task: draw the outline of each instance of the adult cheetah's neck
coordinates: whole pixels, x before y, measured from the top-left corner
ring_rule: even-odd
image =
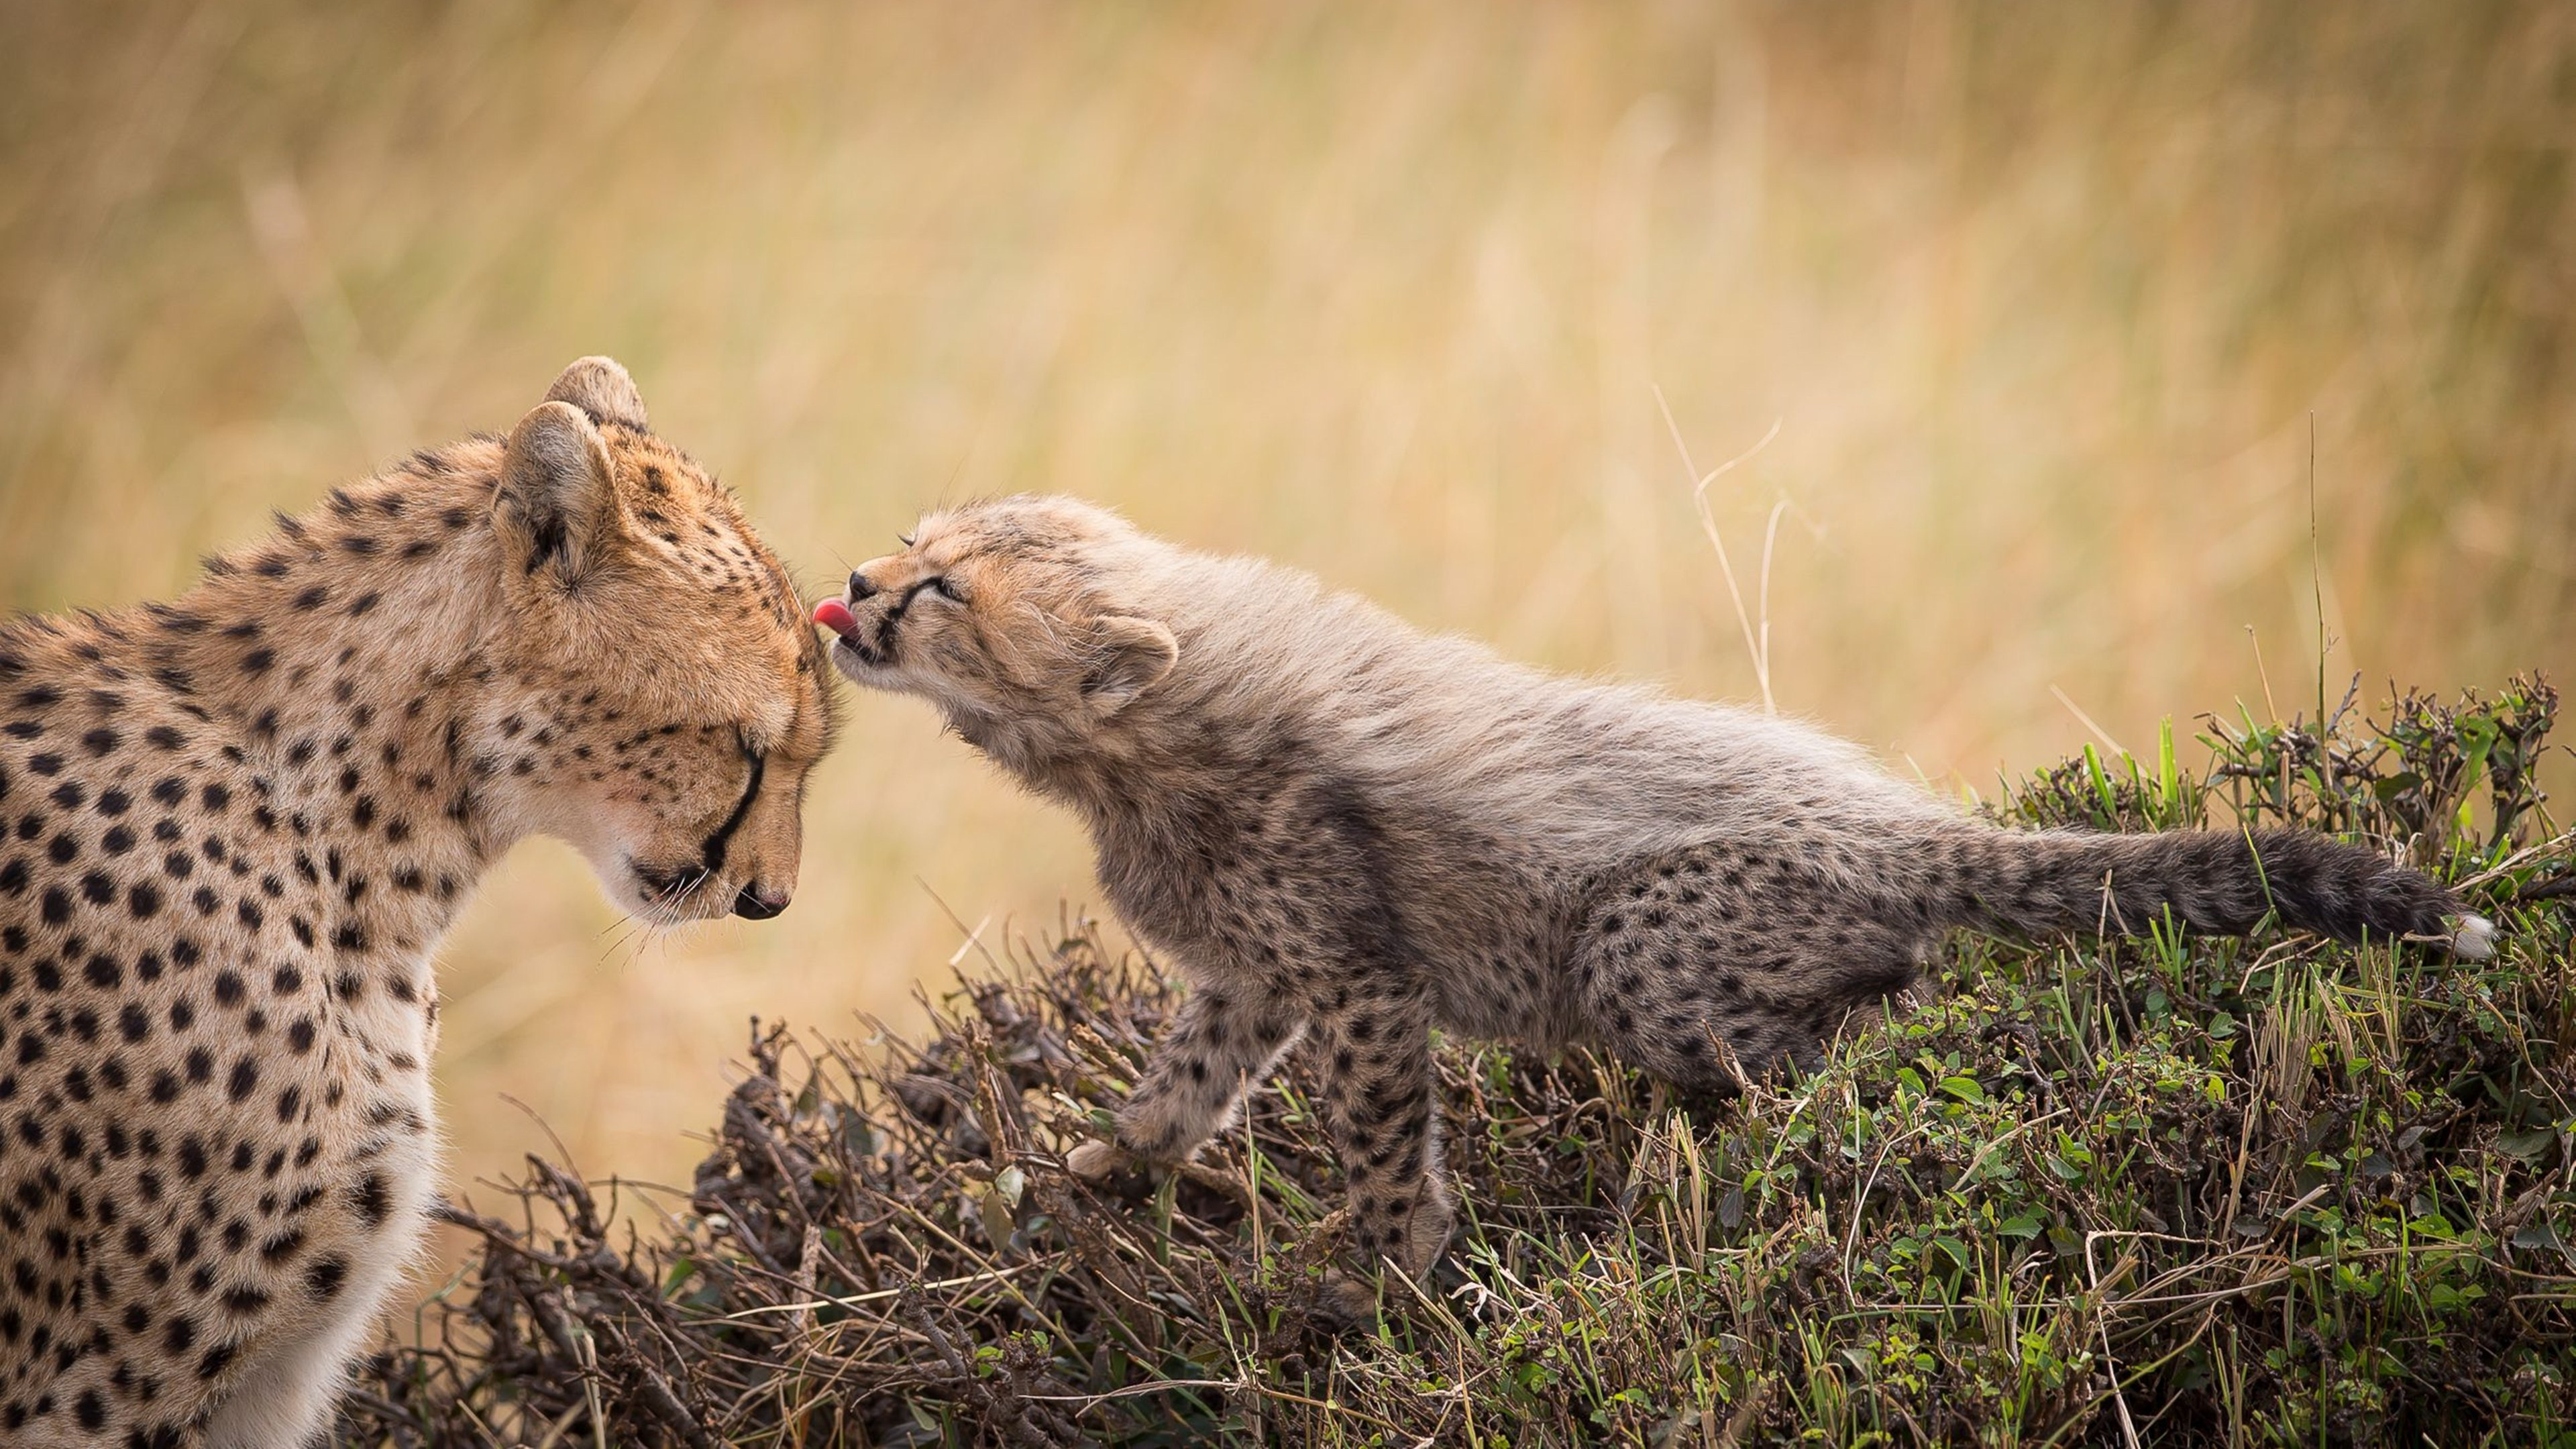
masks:
[[[0,641],[0,679],[11,727],[49,732],[78,769],[142,800],[231,816],[233,837],[268,868],[328,883],[339,900],[330,920],[313,924],[361,956],[415,961],[445,928],[485,865],[505,851],[515,834],[477,789],[492,769],[471,750],[474,697],[489,680],[483,633],[498,612],[499,557],[488,524],[496,446],[471,444],[417,457],[396,475],[333,493],[324,509],[281,521],[270,539],[207,563],[207,578],[178,601],[69,620],[27,620]]]

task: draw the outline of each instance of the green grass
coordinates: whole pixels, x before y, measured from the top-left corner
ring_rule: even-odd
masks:
[[[2343,946],[2287,935],[2027,943],[1959,936],[1915,995],[1847,1031],[1820,1071],[1723,1101],[1686,1101],[1597,1057],[1449,1043],[1439,1055],[1463,1223],[1449,1262],[1427,1283],[1386,1280],[1374,1322],[1341,1326],[1317,1310],[1338,1185],[1300,1073],[1256,1094],[1249,1120],[1188,1168],[1118,1199],[1070,1180],[1058,1152],[1104,1124],[1174,1000],[1146,962],[1111,958],[1076,920],[1048,947],[965,974],[926,1040],[833,1044],[754,1027],[753,1061],[690,1192],[583,1183],[539,1161],[507,1218],[480,1217],[482,1256],[427,1312],[421,1343],[379,1359],[341,1425],[346,1444],[1194,1444],[1217,1434],[1295,1444],[1876,1443],[2576,1444],[2576,973],[2569,950],[2576,857],[2529,782],[2556,699],[2521,682],[2494,700],[2398,700],[2382,724],[2205,722],[2206,771],[2093,753],[2009,789],[1992,808],[2014,822],[2145,828],[2290,820],[2407,851],[2454,882],[2504,929],[2496,959],[2470,966],[2406,945]],[[667,1208],[663,1231],[611,1241],[608,1194]]]

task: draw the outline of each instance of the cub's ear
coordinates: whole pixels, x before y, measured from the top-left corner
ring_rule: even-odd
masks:
[[[597,567],[623,533],[624,521],[613,483],[613,464],[598,430],[581,409],[566,401],[548,401],[521,419],[508,438],[494,506],[495,530],[525,575],[549,569],[565,586],[576,586]]]
[[[645,407],[633,379],[619,363],[605,356],[588,356],[573,362],[558,378],[545,395],[547,400],[566,402],[584,411],[597,426],[617,422],[645,431],[648,427]]]
[[[1113,715],[1167,675],[1177,662],[1177,641],[1168,627],[1153,620],[1123,616],[1102,616],[1092,620],[1092,659],[1083,684],[1083,695],[1096,714],[1104,718]]]

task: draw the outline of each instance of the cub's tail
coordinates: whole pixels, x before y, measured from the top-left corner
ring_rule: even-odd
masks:
[[[1948,837],[1930,851],[1932,869],[1948,877],[1943,896],[1953,924],[2032,933],[2098,929],[2142,933],[2167,910],[2194,930],[2221,935],[2246,935],[2271,911],[2287,926],[2349,941],[2407,938],[2442,943],[2456,957],[2477,961],[2492,955],[2495,928],[2431,878],[2360,848],[2314,833],[2285,829],[2109,835],[1979,828]]]

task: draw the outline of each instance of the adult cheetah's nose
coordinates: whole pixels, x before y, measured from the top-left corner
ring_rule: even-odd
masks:
[[[733,907],[733,914],[747,919],[762,920],[773,918],[787,908],[791,898],[787,895],[763,892],[753,885],[746,884],[738,894]]]

